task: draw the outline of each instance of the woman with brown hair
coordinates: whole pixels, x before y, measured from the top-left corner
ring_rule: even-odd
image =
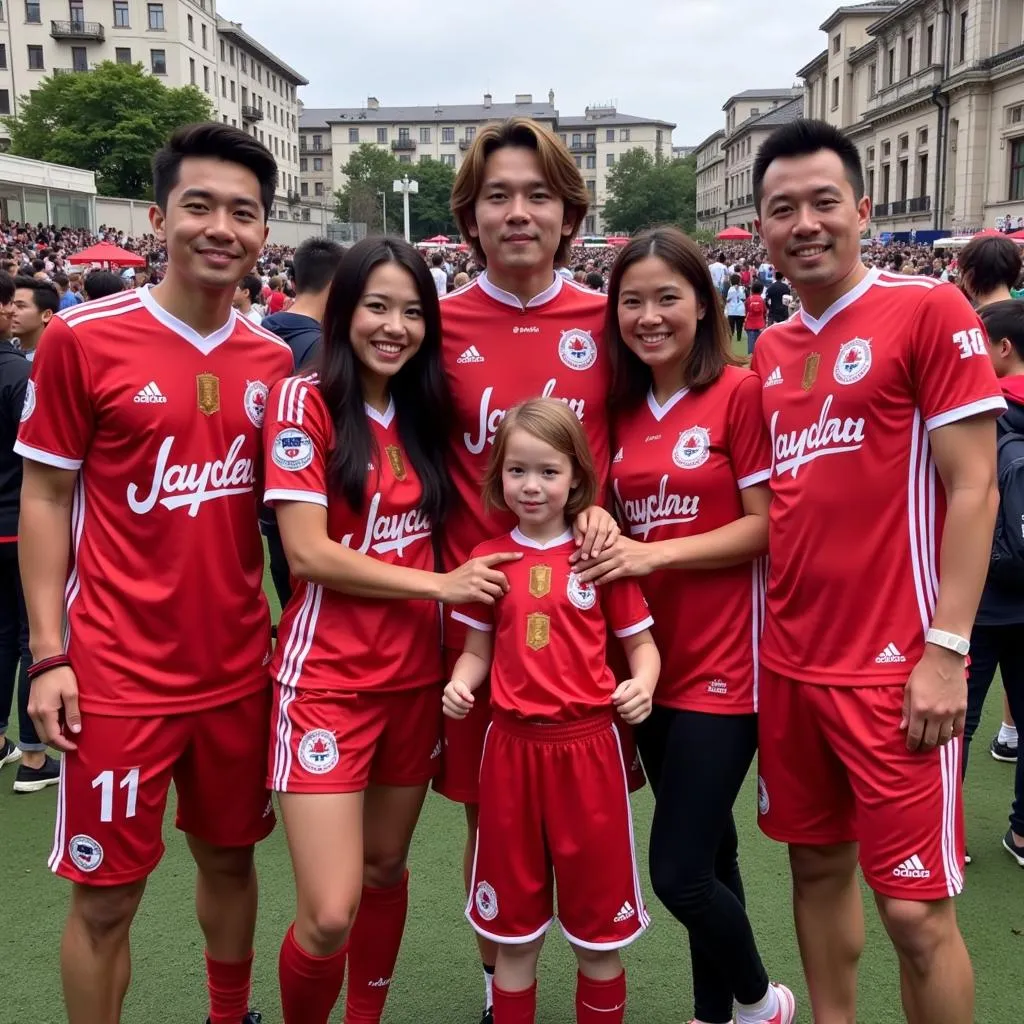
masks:
[[[635,237],[622,251],[610,278],[607,335],[613,367],[613,458],[611,480],[624,531],[608,551],[581,564],[581,580],[604,584],[623,577],[639,577],[654,620],[652,631],[664,662],[652,715],[637,731],[638,744],[656,799],[650,846],[651,879],[658,898],[689,930],[697,1022],[704,1024],[731,1022],[735,999],[739,1024],[790,1024],[796,1014],[792,992],[768,981],[745,910],[732,808],[756,750],[757,736],[758,646],[763,610],[771,448],[761,412],[762,381],[733,357],[729,333],[706,262],[695,243],[675,228],[665,226]]]

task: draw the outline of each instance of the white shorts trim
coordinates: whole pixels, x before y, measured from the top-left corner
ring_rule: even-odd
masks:
[[[620,949],[630,945],[644,933],[650,925],[650,921],[645,913],[637,912],[638,924],[636,931],[626,938],[603,943],[586,942],[577,938],[571,934],[559,919],[559,925],[565,937],[572,945],[589,950],[600,951]]]
[[[534,932],[526,936],[518,937],[501,936],[487,931],[480,926],[474,921],[467,907],[466,916],[472,928],[481,936],[499,944],[508,945],[522,945],[536,940],[546,933],[555,919],[549,919],[546,923]]]

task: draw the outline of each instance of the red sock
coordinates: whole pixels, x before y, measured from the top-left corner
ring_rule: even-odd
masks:
[[[614,979],[603,981],[588,978],[581,973],[577,972],[576,1007],[576,1024],[622,1024],[625,1015],[626,993],[626,978],[624,970]]]
[[[403,935],[408,907],[408,871],[399,884],[388,888],[363,887],[359,908],[350,934],[348,965],[349,975],[345,1016],[345,1024],[379,1024],[386,1002]]]
[[[536,980],[529,989],[515,992],[504,991],[495,983],[493,987],[493,1014],[495,1024],[534,1024],[536,1015],[537,985]]]
[[[238,962],[224,962],[212,959],[207,951],[205,955],[210,1008],[209,1012],[210,1024],[240,1024],[247,1012],[250,992],[253,957],[251,952],[246,960]]]
[[[289,929],[282,943],[279,959],[279,980],[284,1024],[326,1024],[342,988],[344,978],[346,947],[325,957],[313,956],[299,946],[295,938],[293,924]]]

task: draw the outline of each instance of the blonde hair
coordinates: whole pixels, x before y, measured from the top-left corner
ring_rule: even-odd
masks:
[[[502,122],[489,124],[478,132],[458,172],[451,196],[451,208],[463,238],[470,243],[475,257],[486,264],[486,256],[469,229],[475,224],[475,204],[483,187],[486,161],[493,152],[504,147],[520,147],[535,150],[545,180],[554,193],[563,200],[566,220],[572,225],[572,234],[562,237],[554,261],[557,266],[568,261],[572,240],[585,218],[589,204],[589,195],[579,169],[563,143],[547,128],[528,117],[512,117]]]
[[[509,511],[504,499],[502,473],[508,441],[513,431],[518,429],[547,444],[569,458],[578,481],[570,490],[564,512],[567,519],[572,520],[595,502],[598,492],[598,479],[585,433],[579,420],[566,403],[550,398],[535,398],[523,402],[512,408],[498,426],[483,483],[484,508]]]

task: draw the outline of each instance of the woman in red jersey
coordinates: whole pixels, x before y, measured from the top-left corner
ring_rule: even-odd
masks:
[[[762,381],[732,358],[729,335],[705,260],[694,242],[674,228],[659,228],[640,235],[624,248],[610,277],[608,329],[613,365],[613,445],[612,484],[624,530],[611,551],[581,565],[581,579],[604,585],[621,578],[638,577],[650,605],[663,668],[652,716],[638,731],[638,745],[657,800],[650,845],[650,869],[655,894],[689,931],[697,1021],[712,1024],[732,1021],[734,999],[740,1024],[790,1024],[795,1012],[792,994],[783,986],[769,984],[744,907],[732,807],[755,753],[759,638],[762,618],[771,449],[761,412]]]
[[[559,922],[578,959],[576,1018],[579,1024],[621,1024],[625,1014],[626,983],[619,950],[636,939],[649,924],[636,870],[628,792],[628,773],[614,713],[630,726],[648,717],[660,662],[650,632],[651,618],[637,583],[627,579],[598,590],[578,580],[570,559],[576,549],[571,528],[574,518],[594,501],[599,482],[582,425],[566,404],[550,399],[532,399],[512,408],[498,428],[484,483],[485,506],[514,514],[519,526],[474,548],[476,558],[511,549],[523,552],[523,559],[508,568],[509,591],[497,605],[467,605],[452,614],[469,629],[443,698],[447,716],[461,720],[473,709],[476,692],[490,675],[492,721],[486,734],[480,774],[480,814],[467,914],[476,933],[499,944],[492,999],[495,1024],[533,1024],[536,1011],[536,966],[546,931],[554,919],[553,890],[557,888]],[[617,685],[606,660],[607,629],[620,638],[629,662],[630,677]]]
[[[432,531],[443,515],[448,492],[443,458],[449,403],[440,363],[440,321],[436,288],[422,259],[406,242],[374,237],[354,245],[344,256],[328,296],[319,369],[310,376],[288,378],[271,390],[266,411],[267,503],[274,505],[295,588],[283,615],[271,671],[276,686],[268,785],[278,793],[296,879],[297,913],[281,947],[280,982],[285,1024],[326,1024],[342,985],[347,947],[349,978],[346,1024],[376,1024],[381,1018],[404,927],[408,898],[406,854],[440,750],[440,684],[443,678],[437,602],[494,601],[508,585],[497,564],[521,556],[498,554],[470,561],[447,574],[435,574]]]

